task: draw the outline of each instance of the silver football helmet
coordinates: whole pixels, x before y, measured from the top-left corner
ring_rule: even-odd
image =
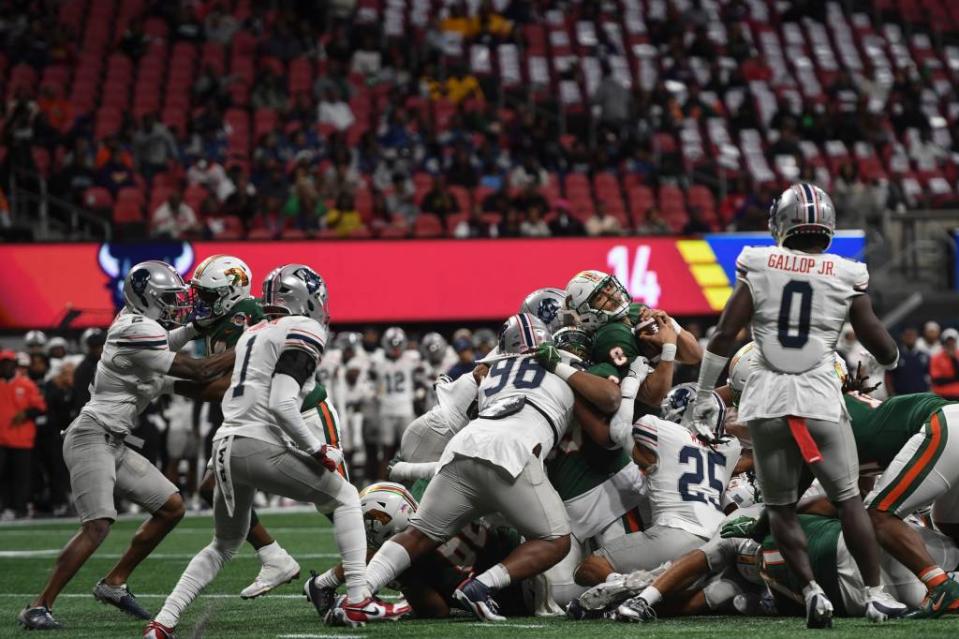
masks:
[[[123,285],[123,295],[127,309],[156,321],[165,327],[182,325],[192,309],[189,297],[189,289],[178,272],[170,264],[157,260],[150,260],[134,265],[125,277]]]
[[[322,277],[311,268],[301,264],[289,264],[277,268],[268,274],[263,283],[262,296],[264,312],[269,315],[299,315],[309,317],[323,324],[327,324],[329,319],[327,307],[328,297],[327,287]]]
[[[357,332],[346,331],[337,334],[334,341],[334,347],[340,350],[355,349],[361,348],[362,342],[362,335]]]
[[[381,341],[381,346],[387,353],[401,351],[405,350],[408,343],[408,339],[405,332],[402,328],[393,326],[387,329],[383,334]]]
[[[547,287],[538,289],[527,296],[521,305],[519,312],[535,315],[541,319],[550,331],[554,333],[565,324],[564,319],[568,311],[565,303],[567,294],[563,289]]]
[[[579,273],[571,279],[566,288],[566,307],[576,313],[579,322],[584,330],[593,333],[605,324],[625,316],[632,300],[628,292],[615,276],[594,270],[588,270]]]
[[[43,331],[37,330],[31,330],[25,334],[25,348],[31,352],[43,352],[45,349],[47,341],[47,336]]]
[[[436,332],[430,332],[423,337],[420,343],[420,351],[425,360],[434,365],[440,364],[446,355],[448,345],[444,337]]]
[[[578,326],[567,326],[558,329],[552,335],[552,340],[555,346],[559,349],[570,353],[578,357],[584,362],[588,360],[590,356],[592,345],[592,336]]]
[[[830,244],[835,231],[836,221],[836,210],[831,198],[823,189],[809,183],[797,183],[782,193],[772,204],[770,209],[769,230],[780,247],[790,237],[803,234],[816,234],[826,236]]]
[[[662,419],[678,424],[682,424],[684,414],[687,408],[695,399],[698,386],[694,383],[684,383],[676,386],[671,389],[661,403]],[[725,433],[725,415],[726,407],[721,397],[714,390],[711,395],[711,400],[716,403],[719,409],[716,413],[717,423],[710,425],[715,439],[721,439]]]
[[[239,302],[250,297],[252,273],[248,266],[237,257],[226,255],[214,255],[207,258],[196,267],[190,282],[193,293],[196,319],[210,319],[224,316]]]
[[[501,354],[523,354],[533,351],[539,344],[551,341],[550,333],[543,322],[533,314],[520,313],[510,317],[503,325],[500,334],[498,347]]]

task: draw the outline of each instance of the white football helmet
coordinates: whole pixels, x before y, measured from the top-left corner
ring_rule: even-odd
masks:
[[[836,221],[836,212],[835,207],[829,195],[819,187],[808,183],[797,183],[782,193],[772,204],[770,209],[769,228],[773,237],[780,246],[791,236],[803,234],[817,234],[826,236],[830,244],[835,231]]]
[[[671,389],[661,403],[662,419],[678,424],[683,424],[683,416],[687,408],[694,400],[696,396],[697,387],[696,383],[684,383],[676,386]],[[718,410],[716,414],[716,423],[710,426],[715,439],[721,439],[725,433],[725,415],[726,407],[721,397],[714,390],[711,394],[711,400],[716,403]],[[698,433],[693,431],[694,435]]]
[[[739,399],[744,389],[746,381],[753,369],[754,362],[759,355],[759,351],[755,346],[755,342],[749,342],[739,349],[730,360],[728,372],[728,383],[731,389],[734,404],[738,404]],[[834,368],[840,383],[844,383],[848,374],[847,364],[840,354],[834,352]]]
[[[132,267],[124,279],[123,292],[126,309],[156,321],[165,327],[169,327],[183,324],[192,309],[189,297],[189,289],[178,272],[168,263],[157,260],[150,260],[139,263]]]
[[[420,343],[420,351],[425,360],[435,366],[441,364],[446,354],[448,345],[444,337],[436,332],[430,332],[423,337]]]
[[[381,345],[386,353],[390,353],[401,352],[406,349],[408,343],[408,339],[403,329],[399,327],[389,327],[383,334],[381,341]]]
[[[500,354],[524,354],[535,350],[539,344],[551,341],[551,335],[543,322],[537,316],[524,313],[520,313],[512,316],[506,320],[501,330],[498,347]]]
[[[370,548],[378,548],[386,541],[409,526],[409,519],[416,511],[418,504],[410,492],[401,484],[390,482],[378,482],[368,486],[359,493],[368,544]]]
[[[588,270],[579,273],[571,279],[566,288],[566,307],[576,312],[580,324],[588,332],[594,332],[607,323],[623,317],[627,314],[632,299],[628,292],[615,276],[594,270]]]
[[[555,333],[560,327],[564,326],[565,312],[569,312],[566,308],[566,293],[563,289],[547,287],[538,289],[526,296],[518,312],[535,315],[544,322],[551,333]]]
[[[744,472],[740,474],[732,477],[722,497],[721,506],[724,512],[730,512],[735,509],[729,508],[735,504],[736,509],[748,508],[761,501],[758,489],[751,480]]]
[[[250,297],[252,273],[246,263],[236,257],[227,255],[212,255],[199,264],[195,270],[190,282],[193,293],[195,318],[200,320],[217,318],[225,315],[239,302]]]
[[[28,351],[33,352],[43,352],[47,342],[47,336],[43,331],[37,330],[31,330],[25,334],[25,346]]]
[[[309,317],[325,325],[330,321],[327,306],[328,298],[327,287],[321,276],[308,266],[300,264],[289,264],[275,269],[268,274],[263,283],[262,296],[264,311],[269,315],[299,315]]]

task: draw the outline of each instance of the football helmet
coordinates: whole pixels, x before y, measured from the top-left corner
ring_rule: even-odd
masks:
[[[769,228],[773,237],[780,246],[790,237],[802,234],[818,234],[828,236],[830,244],[835,231],[836,221],[836,211],[830,196],[818,186],[806,183],[797,183],[782,193],[772,204],[770,209]]]
[[[552,335],[552,340],[555,346],[559,349],[570,353],[578,357],[584,362],[589,359],[592,346],[592,338],[586,331],[579,327],[572,326],[568,326],[557,329]]]
[[[189,289],[178,272],[168,263],[157,260],[150,260],[134,265],[125,277],[123,285],[123,296],[127,309],[156,321],[165,327],[183,325],[192,308],[189,297]]]
[[[415,513],[418,505],[411,493],[402,484],[390,482],[377,482],[363,489],[359,494],[368,544],[372,548],[379,548],[383,543],[408,526],[410,517]]]
[[[87,328],[82,334],[80,340],[81,351],[84,355],[89,354],[91,347],[98,345],[102,346],[105,340],[105,334],[103,330],[99,328]]]
[[[381,345],[386,353],[396,353],[401,352],[406,349],[408,343],[408,339],[403,329],[399,327],[389,327],[383,334],[381,341]]]
[[[662,419],[678,424],[683,424],[683,416],[687,408],[694,400],[696,396],[697,387],[696,383],[684,383],[676,386],[671,389],[661,403]],[[726,407],[721,397],[714,390],[711,394],[711,401],[715,402],[719,409],[716,413],[716,423],[710,425],[711,430],[717,440],[722,438],[725,433],[725,415]]]
[[[728,372],[728,383],[731,389],[734,400],[738,402],[738,400],[744,388],[746,380],[751,372],[756,350],[754,342],[749,342],[738,350],[730,360]]]
[[[360,333],[347,331],[348,332],[342,332],[337,334],[334,341],[334,347],[340,350],[355,349],[361,348],[362,342],[362,337]]]
[[[732,477],[722,497],[721,504],[724,513],[731,505],[735,504],[737,508],[746,508],[760,502],[758,489],[750,477],[745,472]]]
[[[68,352],[68,341],[62,337],[56,336],[50,339],[49,339],[46,345],[46,354],[50,357],[60,357],[65,356]],[[63,351],[63,355],[54,355],[53,351],[60,349]]]
[[[311,268],[301,264],[290,264],[277,268],[268,274],[263,283],[262,292],[264,312],[269,315],[300,315],[309,317],[325,325],[329,318],[327,308],[328,294],[326,285],[322,277]]]
[[[551,341],[550,333],[543,322],[533,314],[519,313],[508,318],[501,329],[498,346],[500,354],[523,354],[533,351],[539,344]]]
[[[571,279],[566,288],[566,307],[577,314],[579,323],[588,332],[594,332],[607,323],[626,316],[632,299],[628,292],[615,276],[594,270],[588,270],[579,273]]]
[[[434,365],[440,364],[445,357],[448,345],[445,339],[438,332],[430,332],[423,337],[420,344],[420,351],[425,360]]]
[[[44,351],[47,341],[47,336],[43,331],[37,330],[31,330],[25,334],[25,346],[28,351],[35,352],[40,352]]]
[[[240,259],[229,255],[214,255],[207,258],[197,266],[190,281],[193,297],[195,318],[200,320],[217,318],[225,315],[239,302],[250,297],[252,273],[248,266]]]
[[[473,344],[474,348],[482,353],[488,352],[496,346],[498,339],[497,335],[493,330],[486,328],[480,328],[475,331],[473,335]]]
[[[566,306],[566,292],[562,288],[540,288],[529,294],[524,300],[518,312],[531,314],[539,317],[553,334],[564,325]]]

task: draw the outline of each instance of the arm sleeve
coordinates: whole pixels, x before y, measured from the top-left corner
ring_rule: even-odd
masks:
[[[612,417],[610,423],[610,439],[621,448],[626,451],[631,451],[634,443],[632,436],[632,427],[635,399],[642,382],[638,375],[627,375],[620,384],[621,402],[618,410]],[[608,365],[602,365],[591,368],[590,373],[597,374],[595,369],[601,369]],[[648,374],[648,365],[645,372],[642,376],[643,380]],[[641,368],[639,365],[632,368]]]
[[[168,338],[169,350],[174,353],[179,352],[188,342],[197,338],[200,335],[191,322],[190,324],[176,328],[168,333]]]
[[[283,373],[278,373],[273,376],[269,401],[269,407],[281,428],[287,433],[300,449],[312,454],[321,448],[323,444],[313,433],[304,422],[300,412],[300,401],[299,397],[300,385],[293,377]]]
[[[656,424],[653,421],[646,418],[642,418],[633,426],[632,435],[635,442],[653,451],[658,451],[658,433]]]
[[[436,472],[438,467],[438,462],[410,463],[412,462],[396,462],[390,471],[390,479],[397,482],[413,481],[419,479],[431,479]]]

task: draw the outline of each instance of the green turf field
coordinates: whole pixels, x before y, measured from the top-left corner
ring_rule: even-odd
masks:
[[[263,598],[243,602],[236,593],[254,578],[259,565],[251,550],[246,546],[188,612],[178,631],[178,637],[301,639],[336,637],[381,637],[478,638],[575,637],[579,639],[608,639],[612,637],[660,637],[752,639],[790,637],[803,630],[800,619],[755,619],[720,617],[660,621],[654,625],[633,626],[608,622],[573,622],[532,618],[512,619],[505,625],[483,625],[465,617],[450,621],[407,621],[349,629],[325,627],[300,593],[301,579]],[[61,521],[0,527],[0,637],[25,636],[14,620],[16,613],[40,589],[60,547],[76,529],[73,523]],[[90,594],[92,587],[116,560],[138,522],[121,520],[103,546],[70,585],[55,606],[56,617],[69,628],[54,636],[99,638],[140,637],[144,623],[96,602]],[[135,573],[130,586],[149,610],[156,611],[193,554],[211,540],[210,517],[188,517]],[[265,514],[262,518],[282,544],[298,559],[306,575],[309,569],[324,569],[336,561],[331,529],[324,517],[310,513]],[[940,621],[897,622],[878,627],[861,620],[838,620],[829,637],[870,637],[881,639],[940,637],[959,637],[959,617]]]

